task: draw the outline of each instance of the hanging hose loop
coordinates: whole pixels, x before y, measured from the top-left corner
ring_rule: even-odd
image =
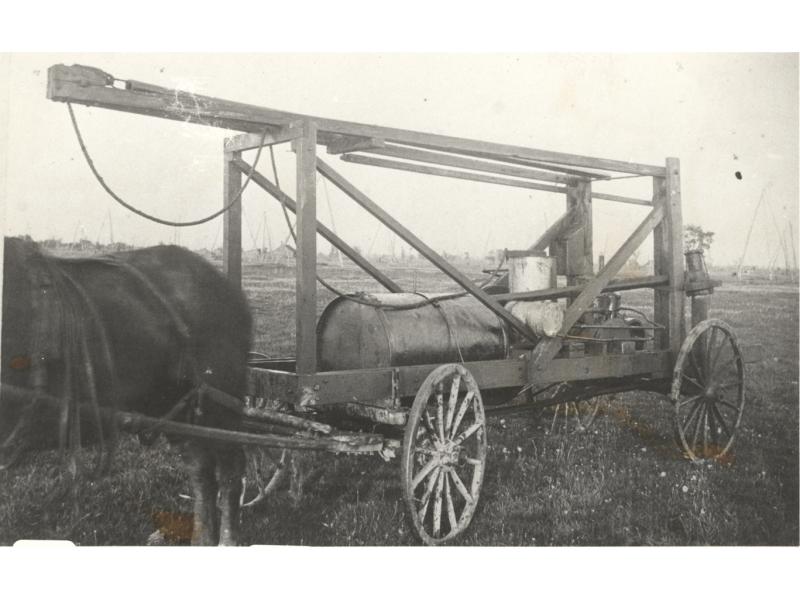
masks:
[[[190,221],[174,221],[163,219],[147,213],[126,202],[110,188],[98,171],[87,149],[79,128],[71,103],[67,102],[67,106],[72,124],[83,155],[91,171],[103,189],[118,203],[130,211],[148,220],[164,225],[176,227],[188,227],[203,224],[216,218],[228,211],[238,202],[249,183],[258,164],[266,137],[269,129],[264,129],[254,162],[245,181],[233,199],[221,209],[204,218]]]

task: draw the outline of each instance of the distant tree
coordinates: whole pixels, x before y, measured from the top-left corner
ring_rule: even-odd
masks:
[[[706,231],[700,226],[688,224],[684,228],[684,251],[701,250],[706,253],[712,245],[715,233],[710,231]]]

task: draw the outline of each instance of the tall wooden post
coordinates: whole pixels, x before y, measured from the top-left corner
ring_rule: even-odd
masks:
[[[567,277],[567,285],[580,285],[593,275],[593,246],[591,182],[583,180],[576,180],[568,182],[566,195],[567,211],[576,210],[581,219],[581,227],[566,240],[565,273]]]
[[[680,177],[680,167],[678,158],[668,158],[666,162],[666,177],[653,177],[654,202],[663,203],[665,214],[664,218],[654,231],[654,269],[656,275],[667,275],[670,281],[665,288],[655,288],[654,307],[654,320],[666,327],[657,338],[658,348],[671,350],[674,358],[678,353],[686,333],[685,320],[683,234],[681,206]]]
[[[297,247],[296,274],[296,328],[297,372],[303,374],[311,374],[316,372],[316,307],[317,303],[316,282],[316,147],[317,137],[316,124],[306,120],[303,124],[303,135],[295,140],[293,146],[296,154],[297,190]]]
[[[223,272],[231,282],[240,288],[242,281],[242,206],[241,197],[223,216]],[[242,183],[242,175],[239,169],[234,165],[233,161],[241,158],[241,152],[224,152],[223,194],[223,206],[227,206],[239,193]]]

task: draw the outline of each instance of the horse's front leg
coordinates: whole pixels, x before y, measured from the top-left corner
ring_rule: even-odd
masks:
[[[193,525],[191,545],[216,545],[218,538],[218,520],[216,502],[218,488],[215,473],[215,462],[213,452],[208,448],[193,442],[188,442],[184,454],[184,459],[187,465],[189,477],[191,483],[194,501]]]
[[[219,450],[217,454],[217,479],[219,487],[220,525],[219,545],[238,545],[239,541],[240,508],[245,464],[244,450],[237,445]]]

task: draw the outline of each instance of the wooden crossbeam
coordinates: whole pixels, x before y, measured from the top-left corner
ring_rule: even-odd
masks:
[[[55,101],[69,102],[249,132],[262,132],[265,126],[283,126],[295,121],[313,121],[317,126],[319,143],[326,144],[342,135],[382,139],[388,142],[455,153],[481,152],[499,160],[505,157],[516,157],[561,165],[663,177],[666,173],[665,167],[541,150],[520,146],[358,123],[294,113],[175,90],[139,84],[128,89],[121,89],[113,84],[119,80],[101,70],[90,67],[55,65],[48,69],[48,98]]]
[[[402,159],[472,170],[541,181],[566,184],[569,178],[565,175],[536,169],[525,168],[499,163],[493,163],[482,160],[449,154],[419,150],[411,147],[387,146],[369,148],[362,150],[367,153],[383,155]]]
[[[226,138],[224,142],[224,150],[227,152],[240,152],[257,148],[263,145],[266,146],[287,142],[296,139],[302,132],[302,126],[300,122],[288,124],[265,134],[261,133],[247,133],[238,135],[230,138]]]
[[[352,154],[345,154],[340,157],[343,161],[352,163],[404,171],[480,182],[541,191],[559,193],[565,193],[565,187],[522,180],[517,180],[501,177],[424,165],[390,160]]]
[[[328,228],[318,221],[317,226],[317,232],[324,238],[358,266],[391,292],[403,292],[402,288]],[[296,214],[297,207],[294,200],[265,177],[257,171],[253,171],[252,181],[286,206],[287,209]],[[235,159],[232,163],[243,173],[251,172],[251,166],[242,159]]]
[[[493,298],[501,302],[518,301],[530,301],[549,300],[579,295],[583,290],[585,285],[576,285],[557,288],[512,293],[492,294]],[[606,286],[602,288],[601,293],[613,292],[636,289],[645,289],[661,287],[669,284],[669,277],[662,275],[655,275],[637,278],[628,278],[610,281]]]
[[[652,201],[610,194],[596,192],[592,190],[592,200],[597,199],[617,202],[637,205],[646,206],[652,206],[653,202]]]
[[[488,294],[476,285],[468,278],[391,216],[384,210],[318,157],[317,162],[317,170],[343,192],[374,216],[464,289],[526,338],[535,342],[535,336],[525,324],[514,316]]]
[[[665,213],[664,204],[656,205],[644,220],[611,258],[597,275],[582,287],[582,291],[570,305],[565,314],[560,336],[564,336],[590,306],[593,300],[609,285],[611,278],[615,276],[633,253],[662,220]],[[544,370],[560,349],[562,344],[562,337],[556,337],[541,340],[537,345],[531,355],[531,380],[536,379],[536,372]]]

